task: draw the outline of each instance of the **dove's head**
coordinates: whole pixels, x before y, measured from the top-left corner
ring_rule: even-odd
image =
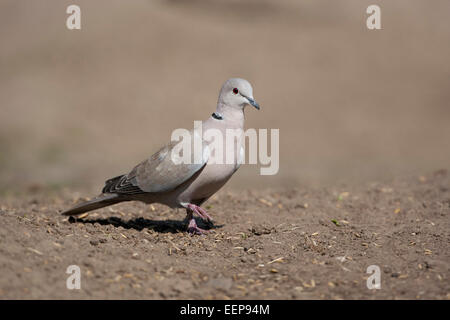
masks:
[[[253,91],[252,87],[248,81],[243,79],[237,78],[231,78],[226,81],[222,87],[219,97],[219,104],[226,105],[226,106],[235,108],[242,109],[247,105],[251,105],[259,110],[260,108],[258,103],[254,100],[253,95]]]

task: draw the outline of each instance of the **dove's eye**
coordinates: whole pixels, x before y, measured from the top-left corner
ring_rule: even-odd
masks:
[[[236,88],[234,88],[233,91],[234,94],[238,94],[239,92],[240,91]]]

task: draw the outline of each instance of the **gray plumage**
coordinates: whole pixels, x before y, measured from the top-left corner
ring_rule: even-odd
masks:
[[[201,147],[202,157],[198,163],[187,164],[183,163],[175,164],[171,156],[172,152],[179,142],[174,140],[136,166],[127,174],[115,177],[107,180],[101,194],[92,200],[77,205],[69,210],[62,212],[63,215],[76,215],[121,202],[135,200],[147,203],[161,203],[173,208],[186,208],[188,212],[188,217],[191,222],[189,226],[194,233],[200,233],[204,231],[196,226],[192,216],[192,210],[206,220],[210,218],[204,210],[199,206],[221,188],[239,167],[242,161],[244,139],[243,135],[244,119],[244,107],[249,104],[259,109],[258,105],[253,98],[252,87],[247,80],[233,78],[226,81],[220,92],[215,115],[202,122],[202,129],[204,133],[211,129],[218,130],[223,134],[224,160],[227,154],[234,155],[232,162],[214,163],[210,154],[210,142],[201,137]],[[227,129],[242,129],[242,134],[238,135],[231,144],[226,144],[225,134]],[[195,132],[191,131],[193,138]]]

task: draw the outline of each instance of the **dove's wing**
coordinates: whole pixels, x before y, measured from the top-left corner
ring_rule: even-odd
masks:
[[[202,144],[202,159],[196,163],[176,163],[173,161],[172,152],[177,145],[182,142],[175,141],[170,143],[162,148],[148,159],[142,162],[133,169],[129,174],[116,177],[106,181],[103,193],[113,193],[133,195],[137,194],[148,193],[166,192],[174,189],[186,181],[205,166],[209,157],[209,148],[206,144]]]

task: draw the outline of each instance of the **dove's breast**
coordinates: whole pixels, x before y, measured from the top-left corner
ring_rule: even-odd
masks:
[[[210,197],[220,189],[227,182],[240,166],[239,160],[241,152],[239,152],[239,155],[233,163],[226,164],[208,163],[206,165],[199,175],[192,181],[186,189],[181,192],[177,198],[179,203],[192,202],[196,200],[204,199],[202,202]]]
[[[223,157],[217,157],[214,150],[210,144],[211,152],[209,160],[198,176],[194,178],[191,184],[182,192],[178,195],[178,201],[181,203],[193,201],[200,199],[207,199],[219,190],[227,182],[240,166],[242,164],[244,157],[243,138],[243,134],[240,134],[232,143],[228,144],[224,141],[223,152]]]
[[[243,118],[236,121],[227,121],[226,119],[219,121],[210,119],[203,123],[203,137],[204,141],[208,147],[208,159],[206,165],[197,173],[184,183],[174,190],[157,196],[156,201],[167,205],[171,207],[183,207],[182,204],[191,203],[199,205],[205,201],[220,189],[231,177],[237,170],[244,161],[244,143]],[[209,137],[214,136],[214,132],[219,138],[213,139],[205,137]],[[228,129],[237,130],[233,132],[227,132]],[[233,136],[227,138],[227,134],[233,134]],[[213,130],[208,133],[212,128]]]

